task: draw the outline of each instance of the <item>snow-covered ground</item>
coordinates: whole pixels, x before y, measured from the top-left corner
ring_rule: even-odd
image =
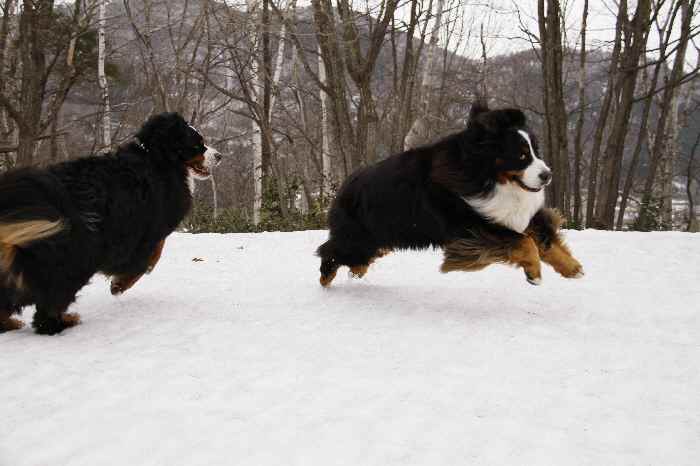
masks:
[[[312,253],[326,232],[213,235],[172,235],[157,270],[121,298],[110,297],[107,280],[96,276],[71,309],[82,314],[84,323],[55,337],[37,336],[27,329],[0,335],[0,466],[205,465],[700,465],[700,235],[665,233],[568,232],[569,243],[587,270],[583,280],[566,281],[546,267],[542,287],[529,286],[520,271],[498,265],[479,273],[439,274],[439,252],[399,253],[378,260],[364,280],[352,280],[342,270],[328,291],[318,286],[318,261]],[[32,308],[22,316],[29,323]]]

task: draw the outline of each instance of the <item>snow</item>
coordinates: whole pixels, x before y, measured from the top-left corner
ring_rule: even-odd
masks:
[[[312,253],[327,233],[313,232],[216,235],[173,234],[157,269],[121,298],[110,297],[107,280],[96,276],[71,309],[82,314],[83,324],[55,337],[35,336],[28,328],[0,335],[3,360],[0,366],[0,466],[93,465],[606,465],[657,464],[698,465],[700,447],[700,234],[662,233],[567,232],[570,245],[587,270],[585,279],[566,281],[546,267],[542,287],[528,285],[521,271],[498,265],[478,273],[439,274],[440,254],[436,251],[395,253],[376,262],[363,280],[350,279],[342,270],[329,290],[318,286],[318,260]],[[22,316],[29,323],[32,308]]]

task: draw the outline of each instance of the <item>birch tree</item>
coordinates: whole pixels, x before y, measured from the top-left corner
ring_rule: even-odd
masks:
[[[254,193],[253,204],[253,223],[256,227],[260,224],[262,207],[263,189],[263,162],[262,158],[263,140],[261,122],[252,117],[251,122],[251,142],[253,182]],[[250,93],[256,108],[260,109],[260,98],[263,87],[263,78],[259,69],[259,63],[257,55],[258,34],[255,21],[249,21],[249,34],[251,38],[251,48],[253,56],[250,62],[250,74],[252,82],[252,88]],[[258,16],[259,0],[246,0],[247,14],[254,18]],[[259,120],[263,115],[258,115]]]
[[[578,95],[578,104],[579,108],[576,126],[574,143],[575,153],[574,157],[573,190],[574,201],[573,208],[573,220],[574,224],[577,228],[581,228],[583,224],[582,213],[582,197],[581,188],[583,149],[582,140],[585,117],[586,99],[586,79],[587,61],[586,46],[587,24],[589,8],[589,4],[588,0],[584,0],[580,37],[579,58]]]
[[[442,19],[444,8],[444,0],[437,0],[437,5],[428,48],[423,71],[423,75],[420,87],[421,97],[419,107],[418,115],[404,139],[404,149],[412,148],[421,143],[425,142],[428,136],[428,132],[432,91],[437,85],[439,76],[434,70],[434,61],[437,53],[440,30],[442,23]]]
[[[105,40],[106,10],[106,6],[107,0],[99,0],[98,27],[98,80],[101,91],[102,103],[102,143],[105,150],[108,151],[111,145],[111,121],[109,95],[109,90],[105,68],[106,53]]]
[[[319,96],[321,104],[321,147],[322,173],[321,194],[322,198],[326,196],[330,197],[331,193],[332,172],[330,152],[330,133],[329,108],[329,94],[319,87]],[[319,46],[318,61],[319,79],[324,85],[328,86],[324,61]]]

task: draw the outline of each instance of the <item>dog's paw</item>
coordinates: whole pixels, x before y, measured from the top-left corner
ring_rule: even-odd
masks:
[[[126,290],[122,284],[120,282],[116,281],[112,281],[110,287],[110,291],[113,296],[117,296],[123,294]]]
[[[5,333],[3,332],[18,330],[24,327],[25,323],[22,321],[14,318],[8,317],[6,320],[0,321],[0,333]]]
[[[538,286],[541,285],[542,281],[541,277],[534,278],[528,277],[526,277],[528,283],[529,283],[532,285]]]
[[[76,313],[65,313],[61,315],[61,320],[65,327],[66,328],[72,327],[81,324],[81,319],[80,314]]]
[[[554,269],[565,278],[573,279],[577,279],[582,278],[585,274],[583,267],[580,263],[574,260],[572,260],[568,263]]]

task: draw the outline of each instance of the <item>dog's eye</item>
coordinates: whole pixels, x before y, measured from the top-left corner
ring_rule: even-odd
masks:
[[[527,154],[521,154],[520,159],[521,160],[525,160],[527,158]]]

